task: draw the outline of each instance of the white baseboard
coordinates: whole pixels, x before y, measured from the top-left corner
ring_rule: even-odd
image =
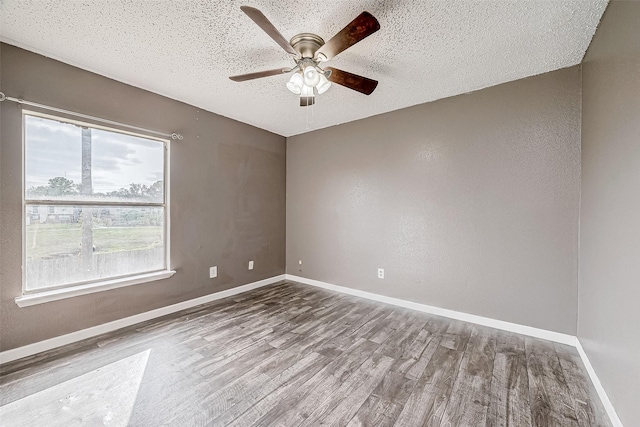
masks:
[[[610,419],[613,427],[623,427],[623,426],[611,402],[598,377],[585,352],[580,342],[579,337],[576,340],[576,348],[583,362],[591,380]]]
[[[78,331],[38,342],[17,348],[0,352],[0,364],[2,364],[79,341],[139,323],[217,300],[252,290],[261,287],[285,280],[285,275],[283,274],[219,292],[145,312]]]
[[[286,280],[293,281],[338,292],[415,310],[431,314],[468,322],[551,341],[574,346],[577,350],[585,366],[593,384],[612,423],[613,427],[623,427],[619,418],[585,353],[577,337],[570,335],[503,321],[446,309],[381,295],[332,284],[312,279],[286,274]]]
[[[436,315],[486,326],[569,345],[576,347],[607,413],[614,427],[623,427],[621,422],[615,410],[577,337],[570,335],[484,317],[381,295],[332,284],[289,274],[284,274],[252,283],[168,306],[135,315],[39,342],[14,349],[0,352],[0,365],[9,362],[102,334],[203,304],[245,292],[284,280],[289,280],[338,292]]]
[[[576,341],[576,337],[571,335],[503,321],[466,313],[413,302],[354,289],[293,275],[286,274],[286,279],[355,296],[415,310],[431,314],[459,320],[521,334],[569,345],[575,346]]]

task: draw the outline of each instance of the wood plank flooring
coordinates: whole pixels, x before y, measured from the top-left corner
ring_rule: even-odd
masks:
[[[161,318],[15,362],[0,367],[0,426],[130,425],[135,426],[320,426],[606,426],[610,424],[576,350],[570,347],[489,328],[417,312],[290,282],[273,285]]]

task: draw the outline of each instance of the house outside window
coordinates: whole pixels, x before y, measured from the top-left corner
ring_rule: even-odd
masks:
[[[167,198],[168,169],[167,164],[168,141],[157,138],[34,112],[23,111],[24,147],[24,169],[23,288],[24,294],[104,282],[110,280],[134,277],[168,269]]]

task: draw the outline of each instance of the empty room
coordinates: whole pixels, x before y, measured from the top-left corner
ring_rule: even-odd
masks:
[[[0,0],[0,426],[481,426],[640,426],[640,108],[640,1],[610,0],[293,1],[135,0]]]

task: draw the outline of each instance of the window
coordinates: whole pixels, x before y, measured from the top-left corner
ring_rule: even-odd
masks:
[[[24,169],[24,294],[102,283],[109,280],[134,278],[147,273],[166,271],[168,267],[167,219],[168,209],[166,201],[168,141],[33,112],[23,111],[25,165]]]

